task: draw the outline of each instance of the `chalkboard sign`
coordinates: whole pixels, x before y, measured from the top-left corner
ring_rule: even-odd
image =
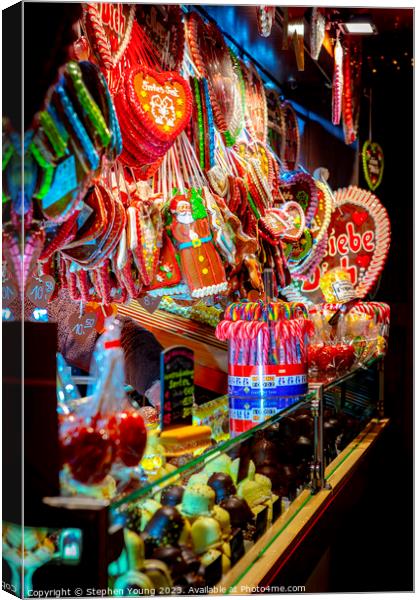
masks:
[[[194,399],[194,354],[192,350],[183,346],[174,346],[164,350],[161,354],[160,358],[161,400],[161,425],[162,429],[166,429],[174,425],[192,425],[192,410]]]

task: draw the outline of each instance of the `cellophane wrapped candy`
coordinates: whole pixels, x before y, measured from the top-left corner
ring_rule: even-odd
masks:
[[[390,314],[389,306],[383,303],[357,301],[350,304],[327,303],[315,306],[310,309],[310,317],[314,326],[314,335],[308,350],[309,368],[309,374],[316,379],[332,378],[340,375],[355,367],[362,365],[385,354],[389,332]]]
[[[98,338],[92,360],[91,371],[94,381],[91,397],[73,414],[68,418],[61,428],[62,454],[66,472],[72,480],[86,486],[104,485],[112,474],[114,480],[127,478],[127,468],[137,468],[144,452],[147,437],[146,428],[140,413],[129,406],[124,391],[124,355],[120,340],[121,326],[118,320],[111,318],[107,320],[104,334]]]

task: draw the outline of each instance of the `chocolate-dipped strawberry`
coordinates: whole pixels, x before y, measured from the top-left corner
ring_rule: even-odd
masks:
[[[170,485],[163,490],[161,494],[161,504],[164,506],[168,506],[175,507],[180,504],[181,504],[184,492],[184,487],[179,485]]]
[[[208,479],[207,485],[211,487],[214,491],[216,495],[216,504],[220,504],[224,499],[228,497],[236,494],[236,489],[231,476],[224,473],[215,473]]]

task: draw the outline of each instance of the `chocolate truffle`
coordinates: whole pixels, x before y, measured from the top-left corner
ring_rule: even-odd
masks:
[[[169,568],[173,577],[177,577],[186,573],[189,571],[189,567],[185,559],[183,558],[181,549],[173,546],[168,546],[166,547],[161,547],[155,548],[153,554],[153,558],[161,561],[165,563]]]
[[[255,443],[252,448],[252,458],[257,468],[265,464],[274,464],[278,461],[277,455],[278,455],[276,446],[273,442],[266,439],[262,438]]]
[[[213,489],[216,495],[216,504],[220,504],[223,499],[236,493],[236,489],[233,482],[231,476],[224,473],[214,473],[209,479],[207,484]]]
[[[313,437],[313,417],[309,414],[302,414],[298,416],[297,415],[296,420],[298,432],[301,435],[311,438]]]
[[[175,507],[182,502],[184,492],[184,488],[179,485],[170,485],[163,490],[161,494],[161,504],[164,506],[168,506]]]
[[[305,436],[300,436],[297,440],[295,446],[295,455],[298,462],[305,461],[309,461],[313,459],[314,448],[313,444],[309,438]]]
[[[241,498],[237,496],[230,496],[222,501],[220,505],[223,508],[230,514],[231,524],[232,528],[238,527],[241,528],[248,522],[251,522],[253,519],[253,514],[251,510],[246,501]]]

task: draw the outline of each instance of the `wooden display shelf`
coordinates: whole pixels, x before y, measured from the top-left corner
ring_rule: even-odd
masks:
[[[214,328],[204,324],[176,315],[158,309],[152,314],[147,311],[135,300],[126,305],[119,306],[118,310],[120,314],[128,316],[153,333],[164,348],[176,345],[183,345],[193,349],[195,357],[195,384],[221,395],[225,394],[227,390],[227,344],[218,340],[214,334]]]
[[[336,458],[326,469],[326,477],[331,489],[323,490],[313,496],[309,490],[304,490],[289,507],[288,509],[229,572],[216,587],[214,594],[247,594],[252,593],[253,588],[263,585],[268,574],[274,570],[278,572],[287,561],[290,555],[297,547],[331,503],[339,490],[345,483],[364,455],[368,453],[388,424],[388,419],[377,420],[373,418],[366,427]]]

